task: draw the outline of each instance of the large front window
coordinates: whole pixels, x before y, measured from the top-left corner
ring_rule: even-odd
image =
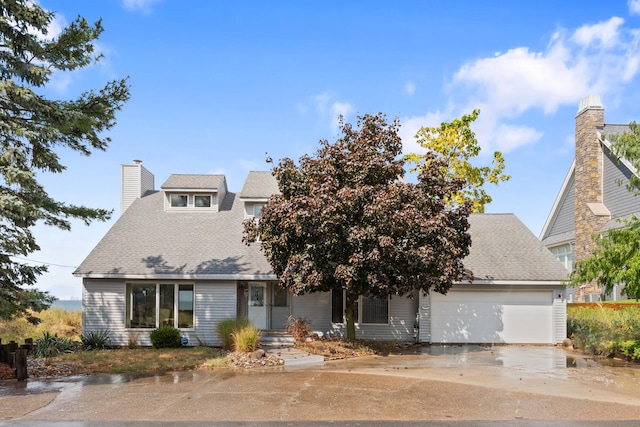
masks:
[[[354,305],[354,318],[356,323],[363,324],[387,324],[389,319],[389,298],[367,297],[361,296]],[[345,323],[344,317],[346,300],[344,292],[334,290],[332,293],[332,323]]]
[[[159,326],[166,325],[189,329],[194,327],[194,297],[193,284],[170,284],[128,283],[126,287],[126,328],[149,328],[154,329]]]

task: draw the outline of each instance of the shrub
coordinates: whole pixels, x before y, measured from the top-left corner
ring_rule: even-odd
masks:
[[[287,328],[288,332],[292,334],[293,338],[298,342],[302,342],[308,337],[310,336],[310,324],[309,320],[297,317],[290,315],[287,320]]]
[[[248,318],[244,317],[239,317],[233,318],[226,319],[219,321],[216,327],[216,331],[218,336],[222,342],[223,349],[230,350],[233,348],[233,340],[234,342],[233,334],[238,331],[250,325]]]
[[[233,332],[233,343],[235,351],[240,352],[252,352],[257,349],[260,336],[260,332],[255,326],[249,325],[237,331]]]
[[[181,342],[181,338],[180,331],[176,328],[172,326],[160,326],[160,327],[152,331],[150,335],[151,343],[154,348],[177,348],[182,346]]]
[[[608,356],[621,355],[633,358],[637,348],[634,343],[640,342],[640,309],[637,305],[629,304],[623,306],[609,307],[606,303],[588,306],[579,305],[573,306],[568,306],[567,332],[574,342],[575,346],[589,353]]]
[[[78,347],[78,343],[66,337],[60,337],[56,334],[52,334],[46,330],[42,337],[36,340],[32,353],[36,357],[50,357],[58,355],[62,353],[69,353],[75,351]]]
[[[81,337],[81,342],[83,350],[99,350],[111,348],[112,344],[110,335],[109,331],[105,330],[100,330],[98,331],[92,331],[87,333],[83,333]]]

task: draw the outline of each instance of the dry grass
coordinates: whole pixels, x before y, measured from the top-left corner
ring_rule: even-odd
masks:
[[[399,353],[405,351],[412,346],[406,345],[401,346],[393,342],[389,342],[362,340],[350,341],[338,339],[324,339],[296,344],[296,347],[304,350],[310,353],[324,356],[326,360],[333,360],[376,355],[376,354],[387,355],[391,353]]]
[[[49,363],[55,363],[76,366],[80,373],[126,373],[130,372],[143,373],[178,371],[225,366],[227,357],[219,349],[208,347],[195,347],[168,349],[139,348],[133,349],[124,348],[120,349],[89,351],[82,351],[61,355],[54,358],[50,358]]]
[[[15,341],[21,343],[27,338],[32,338],[35,340],[42,337],[43,333],[47,331],[58,336],[68,338],[79,341],[82,330],[82,313],[79,311],[69,311],[57,308],[51,308],[36,315],[41,319],[41,323],[37,325],[32,325],[23,318],[17,319],[10,321],[0,321],[0,337],[3,342]]]

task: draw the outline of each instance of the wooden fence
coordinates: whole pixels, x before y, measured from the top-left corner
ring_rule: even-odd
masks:
[[[17,380],[22,381],[26,380],[28,376],[27,369],[27,355],[33,348],[33,339],[25,339],[25,344],[20,345],[14,341],[10,341],[7,345],[2,343],[0,338],[0,363],[5,363],[15,370]]]

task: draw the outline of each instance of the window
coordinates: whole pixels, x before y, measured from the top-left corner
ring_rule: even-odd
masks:
[[[254,204],[253,209],[253,214],[256,219],[260,219],[261,217],[261,212],[264,205],[262,204]]]
[[[209,195],[196,195],[194,198],[194,203],[196,208],[210,208],[211,206],[211,196]]]
[[[389,317],[389,298],[367,297],[360,297],[354,306],[354,316],[356,323],[365,324],[387,324]],[[344,315],[346,300],[345,295],[343,291],[338,291],[332,290],[332,323],[345,323]]]
[[[273,287],[273,307],[288,307],[288,291],[278,285]]]
[[[365,324],[384,324],[388,323],[388,298],[365,297],[361,297],[361,321]]]
[[[168,325],[180,328],[194,328],[194,296],[193,285],[154,284],[126,283],[126,328],[149,328],[153,329],[163,325]]]
[[[566,244],[561,246],[550,248],[550,250],[555,257],[562,263],[569,272],[573,272],[573,244]]]
[[[171,194],[170,197],[170,203],[171,207],[187,207],[188,203],[188,197],[187,195],[177,194]]]

